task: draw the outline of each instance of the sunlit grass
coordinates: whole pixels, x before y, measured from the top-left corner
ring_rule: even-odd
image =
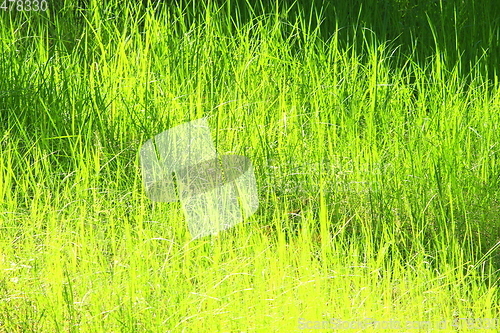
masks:
[[[498,151],[500,115],[499,85],[484,76],[481,62],[465,77],[458,68],[447,64],[442,50],[423,62],[402,53],[394,43],[379,40],[375,32],[361,26],[353,28],[353,47],[345,47],[335,32],[326,41],[304,15],[292,20],[280,11],[234,23],[221,7],[209,6],[192,25],[185,8],[151,10],[111,1],[106,6],[90,0],[89,9],[67,21],[52,13],[26,14],[3,20],[0,29],[0,128],[0,327],[7,332],[196,332],[297,331],[331,320],[354,322],[367,332],[384,332],[378,321],[447,322],[443,332],[454,332],[453,323],[488,331],[484,319],[499,317],[498,281],[500,265],[499,250]],[[260,208],[249,220],[221,234],[192,241],[179,203],[152,203],[144,194],[138,157],[139,145],[154,135],[176,125],[207,116],[219,154],[242,154],[252,159],[259,188]],[[462,318],[479,319],[468,325]]]

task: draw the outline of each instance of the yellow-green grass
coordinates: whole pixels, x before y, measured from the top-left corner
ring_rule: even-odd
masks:
[[[447,61],[438,46],[433,57],[422,61],[399,51],[397,45],[360,26],[352,27],[353,47],[346,46],[333,30],[327,40],[305,15],[287,19],[286,8],[235,23],[222,7],[208,5],[198,18],[190,20],[186,7],[145,7],[117,1],[101,4],[91,0],[88,8],[80,12],[70,6],[51,12],[3,14],[0,31],[0,332],[280,332],[329,330],[352,327],[352,331],[374,332],[395,331],[389,325],[407,325],[397,331],[468,331],[495,332],[499,326],[499,277],[500,205],[498,201],[500,98],[498,81],[490,82],[479,60],[467,76]],[[179,203],[153,203],[144,195],[137,151],[145,140],[169,127],[207,116],[219,154],[242,154],[252,159],[259,188],[260,209],[249,220],[219,235],[192,241]]]

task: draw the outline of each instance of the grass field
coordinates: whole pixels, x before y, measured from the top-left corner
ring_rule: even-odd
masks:
[[[289,332],[338,331],[355,332],[498,332],[500,325],[500,86],[494,62],[499,43],[498,19],[489,21],[489,29],[459,30],[447,40],[445,25],[430,15],[418,16],[429,28],[427,35],[404,46],[375,30],[388,22],[382,21],[322,25],[322,6],[310,15],[298,5],[271,6],[267,13],[259,13],[244,2],[228,2],[219,6],[205,1],[198,9],[191,3],[157,7],[119,0],[104,3],[91,0],[84,9],[68,3],[57,7],[48,1],[48,11],[0,11],[0,332]],[[207,116],[219,154],[246,155],[254,165],[261,207],[250,219],[218,235],[191,240],[180,203],[154,203],[146,197],[142,182],[138,150],[145,141],[170,127]],[[480,34],[482,44],[472,56],[469,48]]]

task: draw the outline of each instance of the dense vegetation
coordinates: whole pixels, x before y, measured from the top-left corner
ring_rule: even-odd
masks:
[[[500,219],[500,88],[498,80],[500,17],[494,1],[429,1],[417,6],[408,1],[357,1],[347,4],[315,1],[312,6],[301,2],[193,1],[178,2],[90,1],[48,3],[48,11],[0,11],[0,328],[7,332],[202,332],[291,331],[350,322],[369,332],[383,332],[383,322],[423,323],[422,332],[439,322],[446,322],[444,331],[468,330],[495,331],[499,319]],[[261,208],[248,221],[218,235],[191,241],[180,203],[152,203],[144,194],[138,152],[142,143],[167,128],[207,116],[219,153],[246,155],[254,164]]]

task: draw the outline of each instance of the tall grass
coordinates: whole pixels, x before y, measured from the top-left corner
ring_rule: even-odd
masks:
[[[453,324],[467,330],[496,331],[485,319],[499,317],[498,283],[500,266],[499,247],[498,157],[500,96],[496,73],[489,65],[493,55],[475,59],[466,75],[459,61],[450,60],[450,52],[463,56],[459,43],[454,50],[440,42],[444,25],[426,16],[434,43],[432,56],[422,59],[420,41],[414,39],[408,50],[375,29],[385,23],[342,25],[340,15],[336,25],[318,24],[331,8],[318,6],[312,13],[298,5],[276,5],[266,11],[237,2],[201,2],[203,11],[190,2],[171,6],[89,1],[83,9],[67,3],[40,13],[4,13],[0,29],[0,208],[0,325],[5,332],[187,332],[294,331],[321,326],[325,320],[350,321],[367,332],[383,332],[382,322],[392,321],[437,323],[446,320],[446,331],[454,331]],[[144,194],[137,153],[141,143],[167,128],[202,117],[208,117],[219,154],[236,153],[249,157],[254,164],[260,195],[260,209],[250,220],[216,236],[191,241],[179,204],[151,203]],[[495,24],[488,33],[494,36]]]

